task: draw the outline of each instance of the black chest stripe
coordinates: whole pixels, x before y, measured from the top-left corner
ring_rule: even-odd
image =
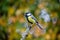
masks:
[[[27,21],[32,24],[34,24],[28,20],[28,19],[27,17]]]

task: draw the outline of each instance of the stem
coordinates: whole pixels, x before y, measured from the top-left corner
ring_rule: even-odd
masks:
[[[23,32],[21,40],[24,40],[27,36],[31,28],[32,27],[28,27],[24,33]]]

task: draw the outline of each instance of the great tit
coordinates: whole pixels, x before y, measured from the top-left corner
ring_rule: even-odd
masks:
[[[35,23],[39,28],[43,30],[43,27],[39,24],[37,20],[31,13],[32,12],[26,12],[25,14],[26,20],[27,18],[28,23],[33,24]]]

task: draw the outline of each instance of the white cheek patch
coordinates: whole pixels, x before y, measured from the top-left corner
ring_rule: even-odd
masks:
[[[29,16],[32,14],[29,14],[31,13],[27,14]]]

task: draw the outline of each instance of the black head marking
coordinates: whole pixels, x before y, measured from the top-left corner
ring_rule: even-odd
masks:
[[[28,13],[25,13],[25,17],[32,16],[27,14],[30,14],[30,12],[26,12]]]

